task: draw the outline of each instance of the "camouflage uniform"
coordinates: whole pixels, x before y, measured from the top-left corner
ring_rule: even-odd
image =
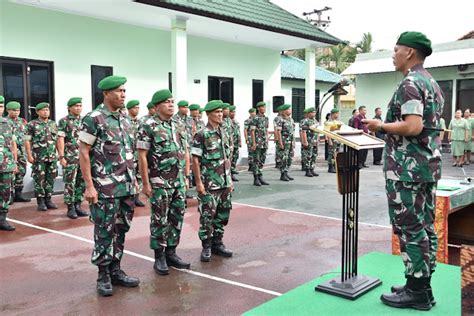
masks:
[[[54,187],[54,181],[57,176],[57,162],[58,158],[56,150],[56,146],[58,134],[57,124],[51,120],[43,121],[39,119],[35,119],[27,124],[25,135],[25,140],[30,141],[32,154],[35,161],[32,167],[32,175],[34,182],[34,190],[36,198],[43,198],[50,199],[52,195]]]
[[[224,232],[224,227],[227,225],[232,207],[231,196],[232,179],[231,178],[230,145],[227,134],[222,127],[214,130],[209,123],[205,128],[196,133],[192,144],[191,151],[192,155],[199,157],[201,174],[203,183],[206,193],[198,196],[199,203],[200,221],[199,237],[202,241],[211,239],[215,242],[221,242]]]
[[[250,127],[249,129],[250,121],[253,119],[250,117],[244,121],[244,130],[245,130],[247,135],[247,139],[245,140],[247,145],[248,160],[249,170],[253,170],[253,156],[251,150],[251,142]]]
[[[166,121],[162,121],[157,114],[154,118],[150,118],[140,126],[137,139],[137,148],[148,151],[147,157],[149,178],[152,188],[152,195],[150,199],[151,207],[151,216],[150,229],[151,233],[150,242],[151,249],[158,249],[161,247],[174,247],[178,245],[182,228],[185,210],[185,177],[184,173],[185,163],[185,157],[187,146],[187,138],[186,131],[181,124],[176,123],[174,120]]]
[[[96,265],[107,266],[113,262],[120,262],[123,254],[125,235],[129,230],[134,213],[134,197],[136,193],[135,180],[135,171],[133,163],[133,152],[132,127],[126,115],[121,112],[112,112],[104,105],[98,107],[83,118],[82,127],[79,137],[80,141],[91,146],[90,154],[91,164],[91,173],[94,186],[98,193],[98,203],[90,205],[91,214],[90,218],[94,225],[94,239],[95,243],[91,261]]]
[[[14,176],[12,185],[15,188],[21,188],[24,186],[23,183],[27,168],[26,152],[24,142],[25,133],[27,122],[26,120],[20,117],[15,118],[17,119],[8,119],[12,125],[14,134],[16,139],[17,147],[17,155],[18,157],[17,162],[18,172]]]
[[[330,139],[330,141],[328,141],[328,160],[327,158],[329,168],[334,168],[335,171],[335,158],[340,150],[340,143],[333,139]],[[329,117],[328,122],[337,121],[339,120],[334,120],[330,118]]]
[[[225,131],[227,134],[227,139],[229,142],[231,150],[231,154],[232,154],[234,149],[233,128],[232,119],[229,118],[231,117],[224,117],[223,120],[222,126]]]
[[[16,166],[15,164],[13,152],[13,142],[16,141],[12,126],[8,119],[0,116],[0,221],[5,221],[8,212],[9,206],[13,174],[13,172]]]
[[[82,118],[69,114],[69,115],[59,120],[58,125],[58,136],[64,137],[64,157],[67,163],[66,167],[63,170],[64,192],[64,202],[69,205],[82,202],[85,186],[81,170],[79,166],[79,143],[78,139],[82,121]]]
[[[134,164],[137,182],[139,186],[139,191],[141,191],[142,187],[142,181],[141,176],[139,172],[138,161],[138,156],[137,143],[138,131],[141,124],[141,122],[145,122],[145,120],[139,120],[138,117],[134,118],[129,117],[132,129],[132,134],[131,134],[133,141]]]
[[[275,167],[279,169],[280,167],[281,158],[281,154],[280,152],[281,150],[278,144],[278,142],[276,138],[275,139]],[[273,122],[274,132],[277,130],[277,125],[278,127],[281,123],[282,118],[280,114],[279,114],[274,118]],[[276,134],[274,134],[274,137],[276,137]]]
[[[200,130],[201,129],[205,127],[205,124],[203,120],[198,118],[193,118],[193,135],[192,135],[194,138],[194,134]],[[192,137],[191,139],[191,144],[192,142]]]
[[[173,116],[173,120],[178,123],[183,125],[185,129],[186,133],[186,140],[188,144],[188,150],[190,146],[190,145],[192,141],[193,133],[192,131],[193,127],[193,118],[187,115],[183,115],[179,113],[177,113]]]
[[[317,124],[316,119],[305,118],[300,123],[300,131],[302,131],[306,134],[308,145],[307,147],[302,146],[301,149],[302,158],[302,162],[304,170],[312,170],[314,169],[318,153],[318,144],[317,142],[318,134],[308,128]]]
[[[294,148],[295,136],[294,138],[295,123],[291,117],[286,118],[280,117],[282,118],[278,121],[277,130],[280,130],[281,134],[282,142],[284,146],[284,149],[279,148],[278,154],[279,168],[281,172],[288,172],[290,168],[294,154]],[[278,141],[276,146],[280,147],[279,146]]]
[[[268,142],[267,133],[269,125],[269,119],[265,115],[257,114],[251,121],[249,125],[250,131],[254,130],[255,134],[256,150],[252,152],[254,163],[253,175],[262,175],[262,169],[264,165],[266,157],[266,153],[268,148]],[[253,146],[251,136],[250,138],[251,142],[251,146]]]
[[[439,148],[439,135],[437,131],[423,129],[420,135],[414,136],[403,136],[387,134],[385,138],[386,143],[384,153],[384,169],[390,217],[394,232],[400,238],[400,252],[405,265],[405,273],[406,277],[428,278],[435,269],[437,245],[437,237],[433,225],[435,214],[435,195],[437,183],[441,176],[441,154]],[[438,126],[444,103],[444,97],[437,83],[425,69],[420,64],[413,67],[398,86],[389,104],[385,123],[401,121],[404,115],[420,115],[423,119],[423,126],[434,128]]]
[[[231,125],[232,136],[233,144],[232,156],[231,165],[231,170],[233,171],[237,171],[236,168],[239,156],[239,150],[241,142],[240,124],[236,121],[238,120],[233,119]]]

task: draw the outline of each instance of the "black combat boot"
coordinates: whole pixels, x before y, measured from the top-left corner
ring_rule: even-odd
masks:
[[[113,285],[117,285],[131,288],[139,285],[140,281],[138,278],[133,277],[129,277],[120,267],[120,263],[115,261],[110,265],[110,272],[111,282]]]
[[[313,177],[313,175],[309,169],[307,169],[305,175],[307,177]]]
[[[176,253],[176,246],[168,246],[165,251],[166,261],[167,265],[173,267],[180,269],[190,269],[190,263],[183,261]]]
[[[314,171],[316,170],[312,169],[309,171],[313,174],[312,175],[316,177],[320,175]]]
[[[287,177],[286,172],[281,172],[281,175],[280,180],[283,181],[287,182],[291,180]]]
[[[253,165],[251,164],[249,164],[248,171],[252,171],[253,169]]]
[[[164,249],[163,247],[159,247],[161,248],[155,249],[155,262],[153,267],[156,273],[160,275],[167,275],[169,274],[169,270],[168,266],[166,262],[166,258],[165,254]]]
[[[240,173],[235,170],[231,170],[231,174],[237,175],[238,174]]]
[[[262,175],[258,175],[258,180],[259,180],[261,185],[269,185],[269,183],[267,183],[267,182],[263,180],[263,176]]]
[[[67,204],[67,217],[68,217],[72,219],[77,219],[78,217],[77,212],[76,214],[76,209],[74,205],[75,204]]]
[[[6,219],[6,214],[4,213],[0,215],[0,230],[7,231],[12,231],[16,229],[15,226],[11,225]]]
[[[200,261],[203,262],[209,262],[211,258],[211,241],[208,239],[202,241],[202,246],[203,248],[200,257]]]
[[[37,209],[39,211],[47,211],[48,208],[47,207],[45,203],[45,198],[41,197],[38,197],[37,200],[37,206],[38,204]]]
[[[336,171],[334,165],[329,165],[328,169],[328,173],[336,173]]]
[[[213,238],[212,242],[212,246],[211,250],[212,254],[218,255],[224,257],[231,257],[233,256],[233,252],[225,247],[225,246],[222,241],[222,237],[220,236],[218,237]]]
[[[291,181],[295,179],[289,175],[287,171],[285,173],[287,178]]]
[[[234,183],[235,182],[239,182],[238,178],[235,176],[236,175],[232,173],[231,177]]]
[[[136,194],[134,197],[134,202],[135,206],[140,207],[144,207],[145,205],[139,198],[139,194]]]
[[[256,186],[260,186],[262,185],[260,181],[259,176],[254,174],[254,181],[253,185]]]
[[[16,188],[15,189],[14,202],[30,202],[31,200],[32,199],[25,198],[22,194],[23,187],[18,187]]]
[[[85,211],[86,210],[81,209],[81,202],[77,202],[74,204],[76,213],[78,217],[84,217],[89,216],[89,212]]]
[[[100,296],[112,296],[113,294],[113,289],[110,276],[109,267],[107,266],[98,266],[99,270],[97,282],[97,291]]]
[[[421,278],[407,277],[407,284],[402,291],[388,294],[383,294],[381,297],[382,302],[387,305],[398,308],[411,308],[419,310],[430,310],[432,306],[428,291],[429,282],[429,278]]]
[[[434,306],[436,305],[436,302],[434,298],[431,286],[431,277],[432,276],[428,277],[428,285],[427,290],[431,305]],[[402,285],[396,286],[396,285],[391,287],[391,291],[392,293],[405,291],[407,287],[407,285]],[[434,271],[430,272],[433,273],[434,273]]]
[[[56,209],[58,208],[56,204],[51,201],[51,197],[46,197],[45,200],[45,204],[48,210],[49,209]]]

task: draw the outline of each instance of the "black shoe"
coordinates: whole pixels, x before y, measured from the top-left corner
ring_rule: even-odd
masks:
[[[237,175],[238,174],[240,173],[234,170],[231,170],[231,174]]]
[[[234,183],[235,182],[239,182],[239,181],[233,173],[231,176],[231,177]]]
[[[256,186],[260,186],[262,185],[260,181],[259,176],[254,174],[254,181],[253,185]]]
[[[309,170],[306,170],[305,176],[308,177],[313,177],[313,176],[312,172],[308,169]]]
[[[48,208],[47,207],[45,203],[45,198],[41,197],[38,197],[37,200],[37,206],[38,204],[37,209],[39,211],[47,211]]]
[[[328,169],[328,173],[336,173],[335,167],[333,165],[329,165]]]
[[[72,219],[77,219],[78,217],[77,212],[76,214],[76,209],[74,205],[75,204],[67,204],[67,217],[68,217]]]
[[[291,180],[287,177],[287,176],[285,172],[282,172],[281,175],[280,180],[283,181],[287,182]]]
[[[29,202],[32,200],[24,197],[23,197],[22,193],[23,187],[18,187],[15,189],[15,193],[13,201],[16,202]]]
[[[202,246],[203,248],[200,257],[200,261],[203,262],[209,262],[211,258],[211,242],[208,240],[203,240],[202,242]]]
[[[427,289],[418,290],[416,291],[412,290],[407,287],[406,289],[400,292],[396,292],[388,294],[382,294],[380,298],[383,303],[389,306],[400,308],[411,308],[419,310],[423,310],[427,311],[431,309],[432,305],[429,298]]]
[[[401,292],[407,289],[406,285],[401,285],[399,286],[392,286],[391,288],[391,292],[394,293]],[[428,288],[427,289],[428,295],[431,305],[434,306],[436,305],[436,302],[433,295],[432,288],[430,287]]]
[[[314,176],[316,177],[320,175],[313,170],[315,169],[311,169],[310,171],[313,175]]]
[[[375,165],[381,165],[383,164],[379,161],[372,163]]]
[[[231,257],[233,256],[233,252],[225,247],[225,245],[221,242],[220,242],[216,244],[213,244],[211,250],[212,254],[218,255],[224,257]]]
[[[74,204],[76,213],[78,217],[84,217],[89,216],[89,212],[85,211],[86,210],[81,209],[81,202],[77,202]]]
[[[269,185],[269,182],[268,184],[265,180],[264,182],[262,175],[258,175],[258,180],[260,181],[261,185]]]
[[[176,253],[176,247],[172,246],[174,247],[167,247],[165,251],[166,261],[167,265],[173,267],[180,269],[190,269],[190,263],[183,261]]]
[[[134,199],[134,203],[136,207],[144,207],[145,205],[139,198],[139,194],[136,194]]]
[[[47,197],[46,199],[45,197],[45,204],[48,210],[49,209],[56,209],[58,208],[56,204],[51,201],[51,197]]]
[[[97,291],[100,296],[112,296],[113,294],[113,289],[110,276],[109,267],[107,266],[99,266],[99,270],[97,282]]]
[[[153,267],[156,272],[160,275],[165,275],[169,274],[169,270],[168,266],[166,262],[166,257],[163,248],[159,248],[161,249],[155,249],[155,262]]]
[[[286,177],[291,181],[295,179],[289,175],[288,172],[284,172],[286,173]]]
[[[16,229],[15,226],[11,225],[6,219],[6,214],[2,214],[1,216],[0,214],[0,230],[7,231],[14,231]]]
[[[361,165],[365,168],[369,168],[369,166],[365,164]]]
[[[112,285],[117,285],[132,288],[132,287],[136,287],[139,285],[140,281],[139,279],[134,277],[130,277],[122,270],[121,270],[119,265],[118,264],[114,265],[113,263],[112,267],[112,271],[110,273],[111,281]]]

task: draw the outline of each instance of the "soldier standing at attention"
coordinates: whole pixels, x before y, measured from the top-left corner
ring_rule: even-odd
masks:
[[[151,102],[155,105],[156,111],[155,116],[143,122],[139,129],[137,147],[139,151],[139,164],[143,182],[143,191],[150,199],[151,206],[150,239],[150,247],[154,250],[155,256],[154,270],[161,275],[167,275],[169,272],[168,265],[181,269],[190,269],[190,263],[183,261],[176,253],[176,249],[179,243],[185,212],[186,191],[188,186],[189,166],[189,159],[186,129],[184,125],[173,120],[174,105],[173,96],[168,89],[158,90],[154,95]]]
[[[132,136],[134,143],[133,147],[134,157],[134,163],[136,174],[137,181],[139,186],[139,192],[135,195],[134,200],[135,206],[140,207],[144,207],[145,205],[139,198],[139,193],[142,188],[142,184],[141,175],[139,171],[138,160],[138,151],[136,147],[136,142],[138,130],[140,123],[138,118],[139,110],[139,104],[140,104],[138,100],[130,100],[126,106],[128,114],[128,117],[130,120],[132,128]]]
[[[233,253],[223,245],[224,227],[227,225],[232,207],[231,196],[233,189],[233,184],[231,176],[231,165],[230,156],[231,152],[229,144],[228,135],[224,130],[222,126],[222,102],[218,100],[213,100],[206,104],[205,109],[208,119],[208,123],[206,127],[197,132],[193,140],[191,150],[193,162],[192,166],[196,182],[196,189],[198,193],[200,220],[199,238],[202,242],[202,250],[200,258],[201,262],[208,262],[211,258],[211,253],[217,255],[225,257],[232,257]]]
[[[277,109],[278,113],[275,117],[273,121],[274,138],[275,148],[275,168],[280,169],[280,157],[281,159],[280,151],[281,151],[278,145],[279,140],[278,139],[278,133],[276,132],[277,128],[281,123],[282,116],[281,115],[281,104]]]
[[[239,150],[242,145],[241,143],[241,139],[240,126],[238,122],[235,118],[236,111],[236,107],[237,106],[233,105],[229,107],[229,117],[231,120],[231,127],[233,143],[233,147],[231,165],[231,169],[232,179],[234,182],[238,182],[238,180],[235,176],[239,172],[235,169],[238,161],[239,155]]]
[[[50,105],[45,102],[40,102],[35,108],[38,118],[28,123],[26,128],[25,137],[25,146],[28,160],[32,165],[32,175],[34,182],[34,190],[39,211],[45,211],[48,209],[57,209],[57,206],[51,200],[54,187],[54,181],[57,176],[57,158],[56,146],[58,134],[58,130],[55,121],[49,119],[50,115]]]
[[[248,112],[249,112],[249,118],[244,121],[244,138],[246,142],[247,145],[248,163],[249,166],[248,171],[253,171],[253,165],[254,161],[253,156],[251,152],[251,142],[250,127],[250,123],[255,116],[256,114],[256,110],[255,108],[251,108]]]
[[[281,175],[280,180],[285,181],[295,180],[287,174],[291,166],[292,160],[294,153],[294,145],[295,139],[294,135],[295,125],[293,120],[291,116],[291,104],[285,104],[280,106],[281,114],[281,119],[278,124],[275,131],[277,135],[279,149],[279,153],[280,169]]]
[[[319,176],[314,170],[318,152],[318,147],[319,143],[318,134],[309,128],[318,124],[315,118],[316,112],[314,107],[310,107],[312,108],[305,109],[307,117],[300,122],[300,135],[302,150],[302,156],[303,166],[306,173],[304,175],[308,177]]]
[[[179,124],[182,124],[185,129],[187,138],[186,141],[188,145],[188,153],[190,150],[190,144],[192,141],[193,134],[192,130],[193,126],[193,120],[188,114],[188,112],[189,102],[185,100],[182,100],[178,102],[178,112],[174,115],[173,119]],[[190,190],[187,190],[186,194],[186,198],[193,198],[193,197],[189,191]],[[193,186],[192,185],[192,181],[189,181],[190,186],[188,186],[188,189]]]
[[[78,216],[82,217],[90,215],[81,208],[85,186],[81,170],[79,167],[79,143],[78,138],[82,122],[81,114],[82,110],[82,98],[78,97],[72,97],[67,103],[69,114],[65,117],[59,120],[58,127],[58,135],[57,148],[59,156],[59,161],[63,169],[64,195],[64,201],[67,206],[67,216],[72,219],[76,219]]]
[[[4,109],[4,97],[0,95],[0,230],[7,231],[11,231],[15,230],[15,227],[9,223],[6,219],[10,203],[12,182],[13,176],[18,170],[16,163],[17,161],[17,146],[15,141],[15,137],[12,126],[7,118],[3,117]],[[11,103],[10,101],[7,106]]]
[[[268,134],[269,120],[267,116],[265,116],[265,111],[266,103],[262,101],[257,103],[257,114],[250,123],[251,146],[251,150],[253,154],[254,160],[254,170],[253,168],[254,183],[252,183],[256,186],[267,185],[269,184],[263,180],[262,171],[266,158],[266,154],[268,147]]]
[[[84,117],[79,137],[80,143],[80,165],[83,173],[85,184],[85,198],[90,204],[91,220],[94,224],[94,248],[92,253],[91,262],[98,267],[97,291],[100,296],[111,296],[113,292],[112,285],[135,287],[139,285],[139,279],[128,276],[121,268],[120,263],[124,252],[125,235],[129,231],[134,213],[134,198],[138,186],[136,180],[133,162],[133,150],[132,127],[128,118],[122,113],[125,97],[125,86],[126,78],[119,76],[109,76],[99,82],[98,87],[103,91],[104,99],[103,105],[99,106]]]
[[[196,132],[205,127],[205,123],[204,122],[200,117],[200,113],[201,107],[197,104],[192,104],[189,106],[190,114],[190,115],[193,121],[192,130],[192,136],[193,138]],[[190,143],[192,143],[192,137],[191,139]]]
[[[424,59],[432,53],[431,42],[424,34],[417,32],[405,32],[400,35],[394,48],[393,60],[395,68],[404,75],[389,103],[385,123],[378,120],[366,120],[371,131],[385,132],[384,169],[390,218],[394,233],[400,238],[400,251],[405,267],[406,284],[402,286],[392,286],[392,293],[382,295],[381,299],[384,304],[394,307],[430,310],[435,303],[431,286],[431,278],[435,270],[437,246],[437,236],[434,228],[435,206],[435,195],[438,181],[441,177],[441,153],[439,149],[439,132],[433,129],[438,127],[444,104],[444,97],[442,91],[435,80],[423,67]]]
[[[340,143],[332,139],[327,137],[328,141],[328,172],[331,173],[336,173],[335,162],[336,157],[338,150],[339,152]],[[335,121],[339,121],[339,109],[335,108],[334,107],[331,111],[329,119],[326,121],[330,122]]]

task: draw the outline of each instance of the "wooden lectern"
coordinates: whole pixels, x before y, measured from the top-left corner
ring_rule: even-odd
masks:
[[[354,300],[358,297],[381,284],[381,280],[374,277],[358,275],[357,270],[358,250],[358,224],[359,202],[359,158],[358,151],[362,149],[371,149],[384,147],[384,141],[347,125],[335,124],[334,125],[318,126],[309,127],[315,132],[320,133],[342,144],[344,149],[336,155],[336,166],[338,190],[342,197],[342,245],[341,276],[322,283],[316,286],[315,290],[335,295]]]

